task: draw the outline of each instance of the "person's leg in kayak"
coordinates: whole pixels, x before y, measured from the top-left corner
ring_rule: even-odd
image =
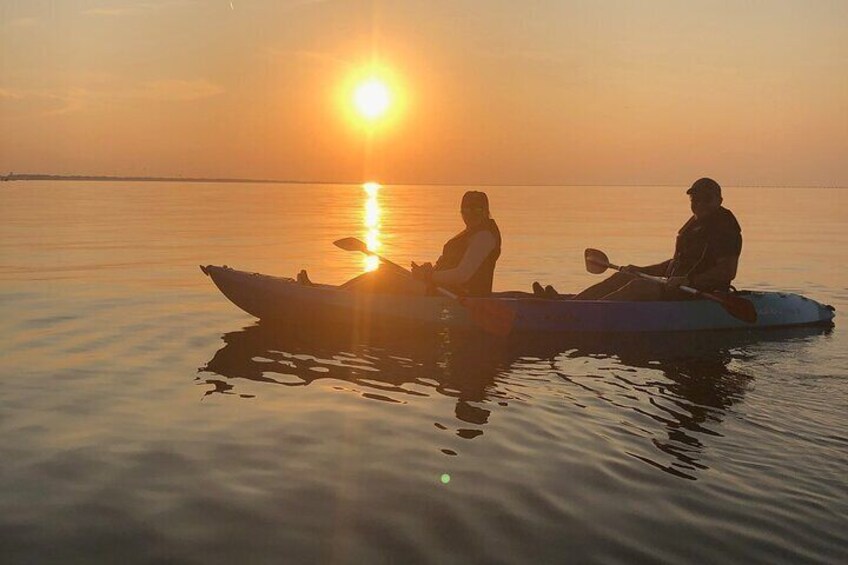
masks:
[[[341,285],[342,289],[358,292],[368,292],[388,294],[405,294],[422,295],[427,294],[426,284],[394,269],[382,266],[376,270],[364,273]]]
[[[619,288],[599,298],[600,300],[619,301],[658,301],[664,299],[663,286],[654,282],[642,279],[636,279],[630,278],[628,282]]]
[[[588,288],[571,298],[573,300],[600,300],[612,293],[624,287],[634,280],[634,276],[619,272],[616,273],[596,284]]]

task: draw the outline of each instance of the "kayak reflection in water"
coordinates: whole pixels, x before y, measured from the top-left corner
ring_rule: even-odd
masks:
[[[692,298],[677,287],[687,286],[706,292],[728,292],[732,281],[736,275],[742,244],[741,228],[732,212],[721,205],[723,201],[720,184],[709,178],[700,178],[687,190],[693,215],[678,232],[674,257],[659,264],[643,267],[629,265],[619,272],[574,296],[573,300],[613,300],[634,301],[657,300],[682,300]],[[665,286],[633,276],[628,271],[669,278]]]
[[[623,441],[617,448],[622,456],[635,458],[659,471],[682,479],[695,480],[732,445],[744,449],[723,422],[747,393],[758,374],[768,370],[768,360],[799,351],[820,336],[830,334],[831,328],[795,328],[765,332],[711,332],[664,334],[662,339],[649,335],[594,336],[589,334],[530,335],[505,342],[477,332],[376,332],[365,335],[340,325],[330,329],[262,323],[222,335],[223,345],[200,370],[194,384],[204,387],[204,395],[265,396],[300,405],[299,387],[319,385],[321,395],[351,394],[351,403],[361,400],[414,405],[406,422],[386,421],[387,430],[410,424],[428,430],[435,428],[464,439],[499,436],[493,446],[517,433],[514,427],[540,417],[539,427],[530,426],[528,434],[547,425],[561,432],[563,442],[595,441],[608,439],[611,428]],[[455,456],[457,443],[447,443],[442,453]],[[729,432],[730,442],[717,440]],[[346,418],[344,409],[337,416]]]
[[[442,254],[434,265],[428,262],[421,265],[412,262],[412,277],[397,270],[383,267],[355,278],[341,287],[349,290],[400,294],[432,294],[435,285],[464,296],[487,296],[491,294],[495,267],[501,252],[501,235],[497,224],[490,216],[488,197],[483,191],[468,191],[462,196],[461,215],[466,227],[444,245]]]
[[[427,402],[431,392],[455,400],[453,415],[458,422],[451,422],[448,414],[438,413],[437,425],[441,430],[456,425],[455,434],[467,440],[482,435],[494,406],[503,406],[514,397],[507,391],[498,389],[496,376],[514,361],[503,347],[495,346],[486,334],[455,332],[372,332],[364,336],[343,325],[328,330],[315,328],[261,323],[222,335],[224,344],[204,366],[197,370],[205,375],[197,378],[197,384],[210,387],[204,395],[220,394],[253,397],[260,389],[237,384],[239,380],[290,387],[297,387],[332,381],[352,386],[334,386],[331,390],[357,394],[366,399],[392,403]]]

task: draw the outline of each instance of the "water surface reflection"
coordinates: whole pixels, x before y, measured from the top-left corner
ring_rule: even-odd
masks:
[[[592,401],[614,409],[620,429],[631,435],[648,441],[652,449],[644,450],[644,442],[630,442],[623,448],[626,454],[674,476],[694,480],[698,472],[710,468],[703,460],[711,438],[722,437],[721,423],[736,403],[743,401],[746,392],[756,379],[754,369],[773,356],[790,354],[805,341],[830,332],[832,328],[796,328],[763,332],[704,332],[679,334],[600,336],[574,335],[567,338],[554,337],[515,345],[526,355],[533,353],[548,364],[549,374],[555,375],[573,391],[567,398],[577,407],[586,408]]]
[[[209,387],[205,394],[237,394],[237,379],[291,387],[333,383],[328,391],[355,392],[364,399],[396,403],[424,402],[435,396],[455,399],[453,416],[461,422],[456,434],[467,439],[483,436],[486,424],[517,402],[534,410],[537,406],[554,407],[538,417],[568,419],[570,426],[591,426],[597,435],[616,435],[622,453],[678,478],[693,479],[709,468],[705,455],[713,438],[723,437],[722,422],[735,405],[741,402],[756,376],[748,369],[780,351],[783,355],[829,329],[798,329],[767,332],[726,332],[673,335],[588,336],[584,335],[528,336],[508,341],[477,333],[439,333],[369,334],[367,339],[354,337],[343,329],[319,334],[259,324],[223,335],[224,345],[202,369],[198,382]],[[445,427],[438,421],[443,417],[434,406],[420,425]]]
[[[201,381],[212,386],[205,394],[223,393],[235,394],[233,379],[241,379],[286,386],[302,386],[335,380],[352,386],[335,386],[334,390],[353,390],[366,399],[402,403],[436,394],[456,400],[454,415],[460,422],[481,426],[487,423],[491,410],[484,405],[494,401],[506,402],[508,396],[496,386],[497,373],[509,363],[503,352],[488,336],[475,333],[425,332],[405,332],[399,335],[369,332],[368,339],[356,340],[344,332],[321,332],[320,336],[311,332],[258,324],[221,336],[225,344],[200,371],[226,378],[206,377]],[[475,437],[483,433],[478,429],[459,429],[457,433],[463,437]]]

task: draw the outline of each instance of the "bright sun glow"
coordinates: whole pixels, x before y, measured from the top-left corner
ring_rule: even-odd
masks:
[[[389,107],[391,101],[389,90],[385,83],[375,77],[361,82],[356,88],[354,92],[354,103],[360,115],[369,120],[374,120],[384,115]]]

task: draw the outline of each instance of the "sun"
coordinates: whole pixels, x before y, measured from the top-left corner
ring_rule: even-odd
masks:
[[[354,91],[353,101],[357,110],[362,117],[369,120],[375,120],[385,115],[391,103],[390,91],[384,82],[376,78],[370,78],[358,84]]]
[[[377,135],[390,135],[401,125],[410,107],[410,95],[409,84],[394,66],[373,60],[364,62],[360,65],[349,67],[348,73],[341,78],[333,90],[333,104],[353,132],[365,135],[368,140]]]

